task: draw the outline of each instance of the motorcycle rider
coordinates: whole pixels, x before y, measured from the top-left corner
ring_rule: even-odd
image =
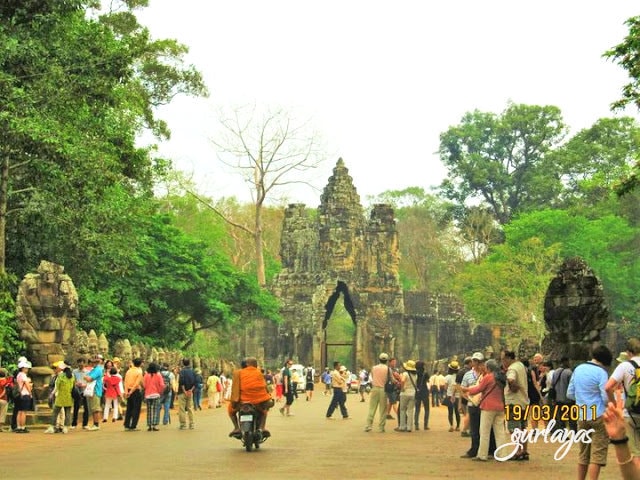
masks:
[[[236,414],[242,403],[251,403],[260,413],[259,428],[262,432],[263,438],[271,435],[265,428],[268,410],[273,406],[273,401],[271,396],[267,389],[266,381],[262,373],[257,367],[257,359],[254,357],[247,357],[242,363],[243,368],[234,371],[230,401],[228,405],[228,413],[235,429],[228,436],[238,436],[240,433],[240,428]]]

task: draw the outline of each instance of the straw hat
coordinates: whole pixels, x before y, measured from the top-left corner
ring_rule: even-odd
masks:
[[[416,371],[416,365],[415,361],[411,360],[409,360],[403,363],[403,368],[408,371]]]
[[[458,370],[459,368],[459,364],[457,361],[453,361],[448,364],[448,368],[452,370]]]

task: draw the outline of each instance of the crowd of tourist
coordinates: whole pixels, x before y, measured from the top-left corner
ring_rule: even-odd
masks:
[[[490,460],[529,461],[531,431],[545,429],[551,432],[590,432],[590,442],[578,442],[578,479],[597,479],[607,460],[609,445],[613,445],[623,478],[640,478],[640,414],[634,414],[625,399],[635,394],[636,367],[640,366],[640,339],[631,338],[616,360],[617,366],[609,373],[614,358],[606,346],[594,347],[590,360],[572,368],[568,358],[561,358],[557,365],[537,353],[530,359],[519,359],[513,351],[502,351],[499,358],[486,358],[482,352],[476,352],[459,362],[456,357],[445,368],[429,372],[424,361],[407,360],[398,365],[397,360],[386,353],[381,353],[370,371],[363,367],[354,375],[337,361],[318,376],[324,395],[332,395],[325,417],[331,419],[338,408],[343,419],[350,419],[345,397],[355,378],[359,384],[357,391],[361,402],[370,401],[364,431],[385,432],[388,420],[397,420],[396,432],[406,433],[429,428],[430,409],[446,406],[449,430],[469,439],[468,447],[459,457],[481,462]],[[191,368],[189,359],[184,359],[179,368],[153,362],[146,365],[138,357],[123,369],[119,358],[105,359],[98,355],[86,360],[80,358],[74,368],[62,361],[52,365],[55,371],[49,386],[52,415],[46,433],[67,433],[80,425],[88,431],[100,431],[100,423],[124,421],[124,431],[137,431],[143,403],[146,408],[147,431],[154,432],[171,423],[171,409],[178,408],[178,429],[195,429],[195,411],[201,408],[201,396],[206,393],[208,408],[219,408],[231,395],[233,380],[217,371],[211,371],[205,382],[200,370]],[[31,363],[22,356],[13,375],[0,368],[0,425],[4,425],[9,401],[14,404],[10,431],[27,434],[26,413],[34,409],[33,384],[29,376]],[[315,385],[315,371],[310,364],[296,379],[291,368],[292,360],[288,359],[282,368],[274,371],[254,368],[266,387],[266,398],[273,398],[283,416],[293,416],[292,406],[297,396],[297,383],[303,382],[306,401],[311,401]]]

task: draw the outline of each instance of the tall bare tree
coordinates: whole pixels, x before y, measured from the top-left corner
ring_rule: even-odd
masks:
[[[282,109],[268,110],[261,114],[253,107],[238,107],[229,114],[221,113],[220,117],[221,133],[213,141],[219,152],[219,161],[238,172],[243,178],[249,187],[254,208],[254,219],[252,226],[235,222],[227,217],[222,212],[217,211],[227,222],[251,235],[254,243],[257,274],[259,285],[265,285],[266,281],[263,245],[264,241],[263,209],[268,197],[278,188],[294,184],[305,184],[313,187],[308,178],[309,171],[315,169],[325,160],[326,152],[320,135],[312,129],[309,121],[299,123],[293,120],[290,114]],[[215,206],[209,206],[215,210]]]

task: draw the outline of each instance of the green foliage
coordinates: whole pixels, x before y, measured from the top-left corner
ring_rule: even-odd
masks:
[[[559,171],[548,153],[562,141],[566,131],[559,108],[552,106],[535,106],[510,104],[501,115],[476,111],[465,114],[460,124],[450,128],[440,136],[440,158],[448,170],[448,178],[441,184],[441,190],[445,196],[461,205],[480,200],[487,204],[500,224],[506,224],[513,215],[519,212],[551,205],[557,197],[561,189]]]
[[[546,246],[559,245],[559,255],[563,258],[578,256],[584,259],[603,283],[605,295],[610,305],[613,317],[617,319],[638,319],[640,313],[637,300],[637,293],[640,289],[640,259],[637,254],[640,243],[640,229],[632,226],[622,217],[611,215],[593,219],[560,210],[545,210],[521,215],[518,219],[505,227],[508,242],[513,245],[517,245],[533,237],[539,238]]]
[[[559,244],[547,246],[539,238],[530,237],[520,241],[511,241],[508,236],[505,244],[495,246],[490,254],[480,263],[469,263],[456,280],[458,291],[463,298],[466,310],[477,322],[504,327],[516,338],[532,337],[541,340],[544,332],[543,309],[545,294],[559,261]]]
[[[15,316],[15,304],[14,299],[16,292],[17,279],[11,274],[0,274],[0,364],[7,364],[3,359],[17,359],[21,351],[24,351],[24,344],[19,338]]]

